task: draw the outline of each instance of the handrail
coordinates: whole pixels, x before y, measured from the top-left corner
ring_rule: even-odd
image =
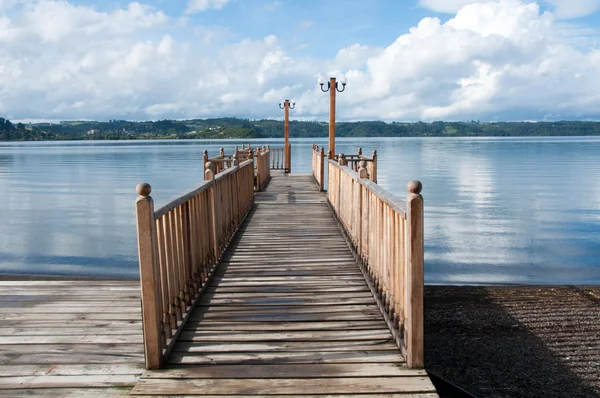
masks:
[[[368,179],[367,162],[361,159],[358,173],[347,167],[343,154],[339,154],[339,162],[328,160],[328,202],[341,224],[361,263],[361,267],[370,284],[378,302],[409,366],[420,369],[424,365],[423,331],[424,243],[422,186],[419,181],[411,181],[408,185],[408,195],[405,203],[401,201]]]
[[[313,144],[312,163],[312,175],[320,189],[322,193],[324,190],[324,182],[325,156],[323,147],[319,148],[318,146]]]
[[[172,348],[198,298],[207,284],[226,247],[254,203],[254,180],[253,159],[239,164],[236,158],[233,167],[215,176],[213,162],[207,162],[204,183],[155,210],[150,185],[146,183],[138,184],[136,189],[139,195],[136,204],[138,247],[142,296],[142,308],[146,369],[157,369],[163,366],[165,358]]]

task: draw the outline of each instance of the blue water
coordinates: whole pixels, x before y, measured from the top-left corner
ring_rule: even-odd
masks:
[[[425,203],[426,283],[489,283],[600,284],[600,138],[587,138],[391,138],[337,139],[337,152],[355,153],[361,145],[365,154],[377,149],[379,158],[379,184],[398,196],[405,197],[407,181],[414,179],[422,180]],[[254,145],[282,146],[279,140],[234,141],[200,140],[194,141],[171,141],[0,143],[0,273],[78,275],[136,276],[138,272],[133,204],[136,197],[135,186],[140,181],[150,182],[158,204],[202,181],[202,153],[205,148],[214,156],[222,145],[229,154],[235,145],[250,142]],[[326,146],[326,139],[292,139],[293,172],[310,172],[312,143]]]

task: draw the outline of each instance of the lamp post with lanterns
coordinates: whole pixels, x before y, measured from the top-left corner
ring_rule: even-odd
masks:
[[[330,110],[329,133],[329,153],[332,159],[335,155],[335,124],[336,92],[343,92],[345,89],[347,83],[345,78],[343,76],[338,83],[341,83],[341,90],[335,77],[331,77],[327,83],[327,89],[324,89],[325,80],[321,77],[318,82],[323,92],[330,91]]]
[[[285,159],[284,171],[288,174],[291,170],[291,154],[289,142],[289,110],[295,108],[295,102],[290,102],[290,100],[286,99],[283,104],[279,104],[280,109],[284,109],[284,161]]]

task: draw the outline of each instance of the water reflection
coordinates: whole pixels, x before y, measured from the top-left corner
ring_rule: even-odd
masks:
[[[406,195],[406,182],[418,178],[424,183],[426,251],[426,281],[432,283],[600,283],[600,182],[600,138],[453,139],[370,139],[338,139],[337,150],[346,154],[355,153],[360,145],[367,154],[377,149],[379,156],[379,184],[401,198]],[[205,148],[214,156],[221,146],[230,153],[236,144],[281,145],[278,140],[243,140],[188,141],[29,143],[0,143],[0,214],[4,222],[0,225],[0,273],[76,274],[134,276],[137,272],[134,214],[135,186],[140,180],[152,183],[154,199],[159,203],[202,181],[202,153]],[[312,143],[326,146],[326,139],[294,139],[292,143],[293,172],[310,172]]]

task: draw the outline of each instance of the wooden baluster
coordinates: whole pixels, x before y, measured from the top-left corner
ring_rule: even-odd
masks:
[[[192,267],[193,270],[192,275],[194,291],[194,300],[201,289],[202,284],[201,277],[200,278],[201,273],[200,269],[202,261],[202,254],[201,235],[200,226],[203,221],[200,216],[199,205],[200,200],[199,196],[195,196],[191,201],[191,219],[192,241],[192,245],[194,256]]]
[[[182,223],[182,211],[181,206],[177,206],[172,210],[174,222],[175,238],[174,240],[176,247],[177,262],[176,277],[178,281],[179,292],[178,297],[179,298],[178,302],[180,317],[180,319],[183,319],[183,315],[186,311],[185,288],[185,275],[184,277],[185,268],[184,241]]]
[[[184,261],[184,279],[185,283],[184,286],[185,302],[187,306],[190,306],[193,298],[192,276],[193,272],[193,249],[191,226],[191,217],[190,202],[188,201],[181,205],[182,226],[183,247]]]
[[[235,174],[234,179],[234,185],[232,193],[233,193],[233,200],[235,217],[234,222],[234,231],[240,223],[241,214],[241,210],[239,200],[239,187],[241,178],[240,174],[241,172],[239,168],[240,163],[238,159],[236,154],[233,158],[233,163],[234,167],[239,167]]]
[[[214,171],[213,164],[209,161],[206,165],[205,179],[213,182],[209,189],[209,207],[211,234],[211,241],[212,245],[211,248],[213,252],[214,260],[215,264],[219,257],[219,250],[218,252],[219,243],[219,239],[217,231],[218,226],[217,226],[216,199],[216,189],[214,175]]]
[[[324,163],[325,165],[324,149],[325,148],[321,147],[319,156],[318,157],[319,178],[320,188],[321,192],[325,191],[324,190]]]
[[[168,277],[167,273],[168,268],[166,248],[166,240],[164,222],[164,217],[160,217],[156,222],[157,237],[159,257],[160,272],[161,288],[160,287],[163,314],[162,318],[164,335],[163,346],[166,346],[166,337],[171,338],[173,332],[169,315],[169,300]]]
[[[260,148],[257,148],[256,155],[256,191],[260,191],[261,184],[262,166],[262,158]]]
[[[163,365],[162,344],[163,338],[163,328],[160,314],[162,309],[161,296],[159,289],[160,285],[160,276],[157,247],[157,237],[154,213],[154,205],[153,200],[150,196],[151,190],[150,184],[141,183],[135,188],[139,196],[136,201],[136,212],[141,288],[142,311],[144,338],[145,364],[147,369],[160,369]]]
[[[203,255],[202,264],[202,276],[201,274],[203,284],[207,281],[210,270],[211,263],[210,262],[210,236],[211,232],[210,221],[210,216],[208,208],[208,204],[209,192],[205,190],[201,195],[200,206],[201,206],[202,228],[202,251]]]
[[[407,268],[408,274],[406,292],[409,300],[406,312],[406,321],[405,338],[407,353],[407,363],[410,368],[421,368],[424,364],[423,304],[424,276],[424,228],[423,199],[421,195],[422,185],[420,181],[411,181],[408,185],[408,196],[406,201],[407,211],[408,260]]]
[[[177,329],[177,321],[179,320],[177,308],[177,298],[178,290],[175,276],[176,264],[176,260],[173,239],[174,232],[172,228],[172,211],[163,216],[166,240],[165,247],[166,245],[166,254],[168,265],[167,273],[169,293],[169,310],[170,320],[173,330]]]

